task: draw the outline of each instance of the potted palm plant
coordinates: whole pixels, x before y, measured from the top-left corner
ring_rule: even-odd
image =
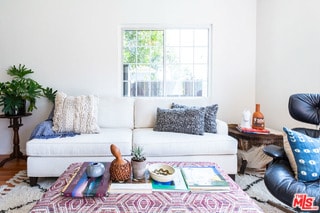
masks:
[[[143,147],[135,144],[132,150],[132,156],[131,161],[133,176],[134,179],[141,179],[145,178],[146,164],[147,162],[144,153]]]
[[[6,115],[22,115],[27,112],[31,112],[38,107],[36,107],[36,100],[42,96],[47,97],[50,101],[54,102],[55,94],[58,91],[53,91],[53,89],[48,87],[44,88],[36,81],[26,76],[35,72],[30,69],[26,68],[26,66],[19,64],[19,66],[12,65],[7,71],[7,74],[13,78],[10,81],[0,82],[0,106],[4,108],[2,108],[2,112]],[[29,103],[28,107],[26,107],[26,103]]]

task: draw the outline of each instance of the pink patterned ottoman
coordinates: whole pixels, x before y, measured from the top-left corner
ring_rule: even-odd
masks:
[[[206,166],[215,165],[230,184],[231,191],[226,192],[202,193],[182,192],[153,192],[150,194],[111,194],[107,197],[101,197],[73,198],[61,196],[61,191],[73,175],[75,170],[80,167],[82,163],[77,163],[71,164],[68,168],[57,180],[36,204],[30,212],[36,213],[43,212],[78,212],[95,212],[99,213],[110,212],[180,212],[219,212],[224,213],[235,212],[250,213],[263,212],[259,207],[233,180],[214,163],[204,162],[165,162],[174,166]]]

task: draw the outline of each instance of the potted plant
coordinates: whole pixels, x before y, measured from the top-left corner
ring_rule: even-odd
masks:
[[[31,112],[35,109],[37,109],[36,104],[36,100],[42,96],[47,97],[50,101],[54,102],[55,95],[57,91],[53,91],[53,89],[48,87],[44,88],[36,81],[32,79],[27,77],[27,75],[34,73],[31,69],[26,68],[25,65],[19,64],[18,68],[14,65],[7,70],[7,74],[12,77],[11,81],[4,82],[0,82],[0,106],[3,106],[2,111],[6,115],[21,115],[27,112]],[[27,101],[29,105],[26,110],[26,105]]]
[[[141,179],[145,178],[146,164],[147,162],[144,153],[143,147],[138,145],[134,145],[132,151],[131,155],[132,155],[131,161],[133,176],[134,179]]]

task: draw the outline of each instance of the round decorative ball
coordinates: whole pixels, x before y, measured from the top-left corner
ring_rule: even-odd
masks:
[[[129,161],[125,159],[126,163],[122,164],[117,164],[116,159],[112,161],[110,167],[110,172],[111,180],[117,182],[122,182],[127,180],[130,179],[131,175],[131,166]]]
[[[91,163],[87,166],[86,171],[88,177],[93,177],[93,178],[102,176],[104,174],[105,170],[105,168],[103,164],[101,163]]]

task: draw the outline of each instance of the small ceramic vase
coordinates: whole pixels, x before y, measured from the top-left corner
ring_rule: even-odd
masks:
[[[86,171],[88,177],[92,177],[94,178],[99,177],[103,175],[105,171],[105,168],[103,164],[101,163],[91,163],[87,166]]]

